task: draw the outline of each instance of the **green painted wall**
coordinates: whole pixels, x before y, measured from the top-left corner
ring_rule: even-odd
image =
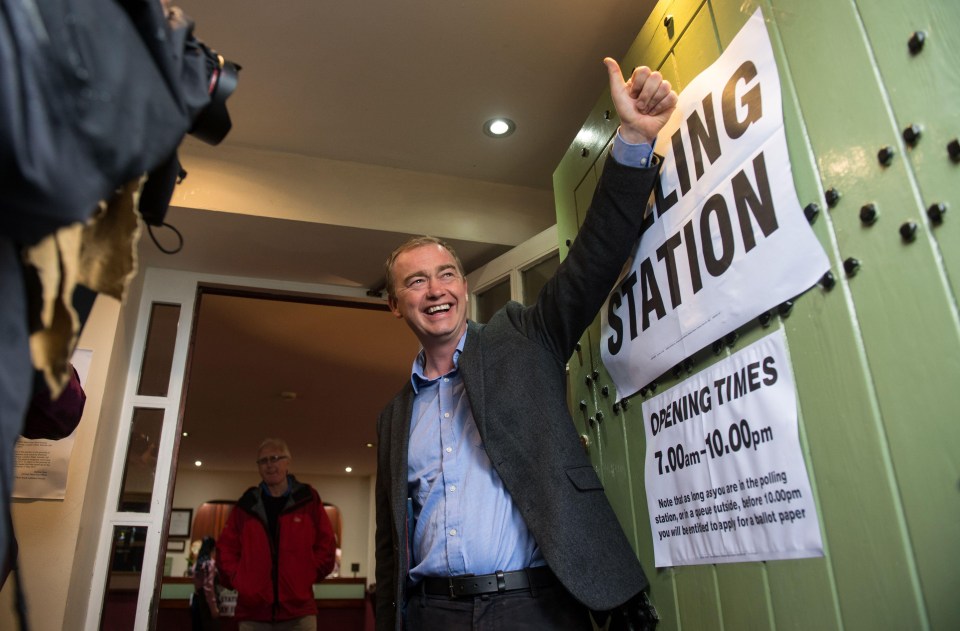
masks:
[[[652,594],[667,630],[867,630],[960,629],[960,321],[956,302],[960,285],[960,161],[951,158],[949,146],[960,136],[960,2],[956,0],[662,0],[620,64],[657,66],[679,91],[714,60],[758,6],[764,13],[780,71],[788,145],[801,208],[813,201],[822,209],[812,228],[830,257],[836,284],[831,290],[819,286],[713,345],[655,381],[656,391],[670,387],[778,327],[786,332],[797,385],[801,443],[818,505],[825,558],[655,569],[643,477],[645,445],[640,393],[621,402],[599,357],[599,317],[570,361],[571,410],[607,493],[653,583]],[[561,256],[565,254],[586,209],[617,121],[607,94],[603,94],[554,174]],[[862,206],[875,206],[878,220],[869,225],[860,220]],[[876,156],[882,147],[893,148],[893,162],[883,167]],[[916,30],[926,34],[922,47],[911,52],[909,41]],[[861,263],[855,274],[846,274],[843,262],[852,257]],[[928,209],[939,203],[949,209],[940,222]],[[912,145],[902,132],[913,124],[921,129]],[[901,226],[912,223],[916,231],[912,241],[901,237]],[[828,188],[841,194],[832,208],[825,202]]]

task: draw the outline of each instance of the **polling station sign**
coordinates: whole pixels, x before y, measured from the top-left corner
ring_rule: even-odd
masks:
[[[784,132],[780,84],[772,48],[759,8],[715,63],[697,77],[681,92],[677,109],[658,137],[657,152],[665,152],[659,181],[629,270],[614,288],[602,312],[601,354],[621,397],[632,394],[687,357],[774,306],[811,288],[829,268],[829,261],[806,220],[797,200]]]
[[[778,330],[704,371],[642,404],[646,439],[645,481],[656,567],[814,557],[824,555],[817,512],[799,442],[795,386],[783,332]]]

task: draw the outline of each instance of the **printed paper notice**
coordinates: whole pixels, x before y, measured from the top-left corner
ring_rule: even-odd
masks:
[[[669,390],[642,403],[647,448],[644,468],[656,567],[814,557],[824,555],[817,513],[799,443],[795,387],[783,332],[777,331]]]
[[[758,9],[716,62],[690,82],[679,96],[678,108],[660,133],[656,151],[665,153],[652,209],[647,215],[631,268],[616,286],[603,309],[600,346],[604,363],[615,383],[620,397],[629,396],[697,351],[768,310],[810,289],[829,268],[829,261],[799,205],[787,149],[778,72],[762,14]]]
[[[14,483],[12,497],[18,498],[63,500],[65,496],[68,469],[75,438],[75,431],[70,436],[57,440],[19,438],[15,446],[14,459]],[[80,379],[81,386],[85,387],[92,357],[92,350],[77,349],[71,359]]]

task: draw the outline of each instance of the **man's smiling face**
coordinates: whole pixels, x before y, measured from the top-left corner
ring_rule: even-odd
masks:
[[[455,259],[447,249],[437,244],[430,244],[404,251],[397,256],[392,268],[392,275],[395,285],[395,297],[390,298],[390,308],[396,316],[405,320],[426,350],[450,342],[456,343],[465,330],[468,304],[467,282],[460,272]]]
[[[289,462],[289,456],[284,454],[283,450],[278,447],[272,445],[268,445],[258,452],[257,463],[262,480],[269,486],[286,485]]]

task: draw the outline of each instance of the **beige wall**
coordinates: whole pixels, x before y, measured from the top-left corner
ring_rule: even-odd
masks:
[[[62,628],[66,600],[80,529],[81,515],[87,487],[89,470],[120,308],[120,302],[99,296],[88,319],[78,346],[93,351],[90,370],[85,388],[87,397],[82,419],[75,433],[75,442],[69,465],[65,498],[61,501],[16,499],[12,501],[12,516],[20,550],[19,557],[31,628],[44,630]],[[0,593],[0,629],[17,629],[13,612],[13,581],[9,580]]]
[[[429,228],[430,233],[445,238],[515,245],[555,222],[552,191],[368,165],[226,146],[211,147],[198,142],[189,142],[180,155],[189,175],[175,190],[171,203],[176,206],[405,233],[421,234]]]

